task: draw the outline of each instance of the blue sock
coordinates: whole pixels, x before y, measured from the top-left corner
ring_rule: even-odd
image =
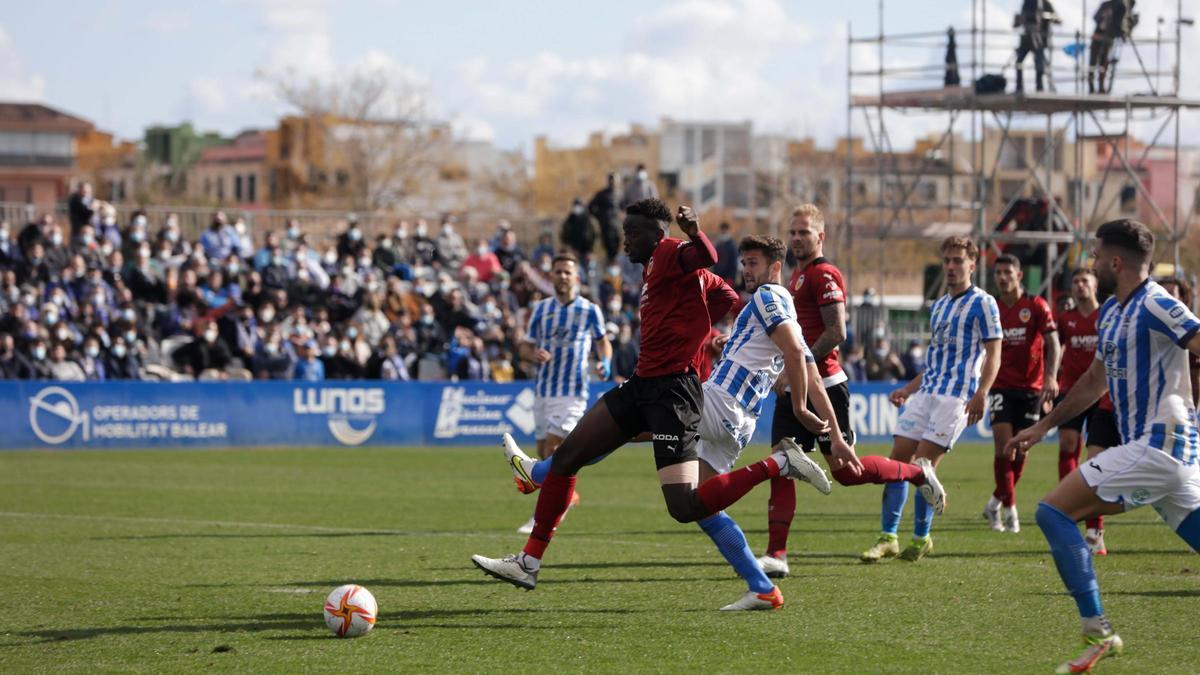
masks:
[[[1200,553],[1200,508],[1189,514],[1183,521],[1175,532],[1195,551]]]
[[[1048,542],[1059,573],[1068,591],[1076,601],[1081,618],[1101,616],[1103,612],[1096,578],[1089,549],[1075,522],[1058,509],[1044,502],[1039,504],[1036,515],[1036,520]]]
[[[541,485],[545,480],[550,470],[551,462],[552,457],[537,461],[534,465],[530,473],[531,477],[536,484]],[[600,462],[613,453],[609,452],[596,458],[586,464],[591,465]]]
[[[771,592],[774,585],[765,574],[756,559],[742,531],[736,522],[723,511],[697,522],[699,526],[712,540],[721,554],[734,569],[747,583],[751,591],[762,594]]]
[[[897,534],[902,514],[903,508],[907,500],[909,483],[904,482],[886,484],[883,491],[882,505],[881,531],[885,533]]]
[[[934,509],[925,499],[918,489],[914,502],[914,538],[923,538],[929,535],[934,515]]]

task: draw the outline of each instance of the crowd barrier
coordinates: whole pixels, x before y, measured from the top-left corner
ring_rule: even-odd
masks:
[[[506,431],[525,443],[533,440],[533,390],[529,384],[386,382],[373,381],[312,383],[291,382],[185,383],[116,382],[79,383],[0,381],[5,417],[0,448],[170,448],[174,447],[491,445]],[[850,420],[861,442],[889,442],[899,412],[886,399],[895,385],[880,383],[852,383]],[[767,404],[752,442],[768,443],[773,404]],[[962,440],[987,440],[991,437],[986,420],[966,431]],[[593,402],[612,384],[594,383],[590,391]]]

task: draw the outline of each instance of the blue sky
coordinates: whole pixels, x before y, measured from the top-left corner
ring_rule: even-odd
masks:
[[[654,124],[660,117],[753,120],[758,130],[815,136],[825,143],[844,131],[846,24],[853,21],[855,35],[877,30],[876,0],[829,2],[766,0],[608,0],[602,3],[518,1],[497,2],[362,0],[335,3],[322,0],[216,0],[205,3],[122,0],[81,3],[47,0],[10,4],[0,19],[0,100],[40,100],[88,118],[124,137],[139,137],[145,125],[190,120],[200,127],[230,133],[246,127],[269,126],[287,109],[275,96],[271,80],[288,71],[307,77],[334,78],[357,69],[383,70],[422,94],[435,116],[452,121],[463,134],[492,139],[502,147],[530,150],[534,135],[547,134],[557,143],[579,143],[591,129],[621,130],[631,122]],[[971,0],[888,0],[888,32],[923,31],[970,23]],[[941,59],[939,52],[908,51],[887,56],[889,64],[922,64]],[[1017,0],[987,3],[991,25],[1006,23]],[[1144,16],[1174,15],[1174,0],[1139,1]],[[1084,0],[1057,1],[1071,29],[1080,24]],[[875,66],[874,54],[866,46],[856,51],[855,65]],[[1185,80],[1185,93],[1200,97],[1200,71]],[[905,131],[917,133],[923,123],[914,121]]]

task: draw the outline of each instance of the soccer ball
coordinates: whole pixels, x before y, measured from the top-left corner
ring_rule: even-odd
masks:
[[[373,595],[366,589],[360,585],[347,584],[334,589],[325,600],[324,615],[325,623],[336,636],[344,638],[360,637],[371,631],[376,621],[377,603]]]

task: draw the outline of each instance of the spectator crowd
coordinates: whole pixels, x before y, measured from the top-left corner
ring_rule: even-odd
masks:
[[[531,303],[553,293],[549,275],[553,256],[566,249],[581,259],[582,293],[602,306],[614,349],[614,377],[628,378],[636,365],[641,268],[620,252],[620,214],[632,191],[652,191],[640,175],[620,198],[612,177],[588,204],[575,200],[557,236],[547,231],[527,250],[507,222],[499,222],[491,236],[466,241],[449,217],[433,227],[426,220],[403,221],[369,237],[353,214],[320,239],[291,220],[281,231],[252,232],[246,221],[217,211],[199,237],[185,237],[175,215],[154,223],[141,211],[118,223],[116,208],[93,197],[86,183],[69,197],[65,224],[48,214],[18,228],[0,221],[0,378],[76,381],[276,379],[489,380],[499,382],[533,378],[536,366],[517,357]],[[852,345],[842,353],[853,378],[904,378],[910,366],[883,342],[871,355]],[[713,238],[721,256],[713,271],[739,287],[736,243],[726,223]]]

